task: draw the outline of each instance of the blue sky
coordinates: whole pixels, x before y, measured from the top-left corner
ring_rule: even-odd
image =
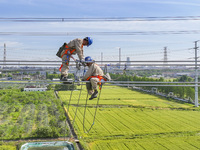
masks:
[[[15,32],[19,33],[24,32],[42,32],[65,33],[74,32],[77,34],[62,36],[35,36],[13,35],[0,35],[0,56],[3,56],[3,44],[6,43],[7,47],[7,59],[25,60],[30,58],[34,60],[60,60],[54,55],[63,42],[67,42],[75,38],[83,38],[86,36],[91,36],[94,40],[93,46],[84,48],[85,56],[89,55],[99,61],[102,52],[104,56],[104,60],[118,60],[118,50],[121,46],[122,54],[122,60],[126,60],[126,57],[131,57],[131,60],[163,60],[163,50],[166,45],[168,48],[168,60],[187,60],[194,57],[194,51],[189,48],[194,48],[194,41],[200,40],[199,34],[160,34],[156,35],[152,34],[148,35],[102,35],[88,34],[86,33],[103,32],[138,32],[161,31],[183,31],[200,30],[200,21],[196,20],[174,21],[114,21],[110,22],[106,21],[90,22],[10,22],[0,21],[0,32]],[[154,0],[84,0],[10,0],[0,0],[0,18],[95,18],[144,17],[155,17],[200,16],[200,2],[196,0],[166,0],[164,1]],[[84,32],[87,34],[80,34],[80,32]]]
[[[94,0],[51,0],[0,0],[1,6],[1,13],[2,17],[6,16],[7,17],[139,17],[144,16],[142,17],[153,16],[166,16],[170,15],[171,16],[178,15],[182,16],[189,15],[198,15],[199,11],[200,4],[198,0],[192,0],[188,2],[188,0],[177,0],[179,1],[169,0],[164,1],[156,0]]]

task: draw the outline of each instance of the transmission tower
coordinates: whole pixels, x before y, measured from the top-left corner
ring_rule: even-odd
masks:
[[[4,42],[4,67],[6,67],[6,44]]]
[[[194,47],[195,51],[195,107],[199,107],[198,98],[198,65],[197,60],[198,62],[198,57],[197,53],[199,46],[198,48],[197,43],[200,41],[195,41],[195,49]]]
[[[121,48],[119,46],[119,68],[120,70],[121,62]]]
[[[168,65],[167,64],[168,59],[167,56],[167,47],[164,47],[164,66]]]

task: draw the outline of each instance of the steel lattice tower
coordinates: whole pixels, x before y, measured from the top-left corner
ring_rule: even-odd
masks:
[[[164,47],[164,66],[168,65],[167,64],[168,59],[167,56],[167,47]]]
[[[6,44],[4,42],[4,68],[6,65]]]

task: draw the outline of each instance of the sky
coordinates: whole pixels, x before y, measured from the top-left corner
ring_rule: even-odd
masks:
[[[64,42],[68,42],[76,38],[83,38],[89,35],[93,40],[93,44],[88,47],[84,47],[84,55],[93,57],[96,60],[101,60],[103,55],[103,60],[119,60],[119,49],[121,49],[121,60],[126,60],[129,56],[131,61],[138,60],[164,60],[164,47],[167,47],[167,60],[189,60],[194,59],[194,41],[200,40],[200,2],[197,0],[164,0],[166,1],[151,0],[68,0],[0,0],[0,60],[3,60],[4,46],[4,42],[6,45],[6,60],[61,60],[55,54],[59,48]],[[7,18],[39,18],[43,21],[9,21],[4,19]],[[77,19],[80,21],[45,21],[41,18],[70,18]],[[186,17],[191,18],[188,20],[172,20],[175,18]],[[87,18],[97,18],[97,21],[83,21]],[[118,18],[118,21],[105,21],[109,18],[114,19]],[[158,20],[164,17],[168,20]],[[151,16],[155,19],[149,20]],[[128,21],[125,19],[133,19]],[[103,20],[98,20],[100,18]]]

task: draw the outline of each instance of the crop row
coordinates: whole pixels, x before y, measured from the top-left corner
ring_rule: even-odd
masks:
[[[12,139],[30,137],[55,137],[62,136],[68,132],[67,127],[65,123],[65,117],[63,107],[62,109],[61,104],[55,97],[53,91],[49,92],[23,92],[16,90],[7,90],[4,92],[0,91],[0,93],[4,93],[0,97],[0,134],[2,139]]]
[[[191,150],[195,150],[199,149],[200,145],[199,141],[200,139],[200,137],[198,136],[187,136],[183,137],[170,137],[156,138],[132,139],[127,139],[109,140],[101,140],[93,142],[89,142],[86,147],[90,150],[95,150],[114,149],[121,149],[125,150],[134,149],[140,150],[149,149],[158,149],[167,150],[171,149],[176,150],[184,149]]]
[[[173,110],[169,109],[157,110],[148,109],[128,108],[98,108],[97,115],[94,126],[93,127],[89,134],[85,133],[83,129],[85,127],[86,132],[90,128],[93,123],[93,117],[95,112],[95,108],[88,107],[86,110],[86,114],[85,119],[84,116],[84,108],[80,107],[70,106],[69,111],[72,121],[75,116],[76,109],[78,110],[75,122],[75,127],[78,134],[80,136],[88,142],[87,147],[89,149],[95,150],[108,149],[161,149],[183,149],[181,148],[190,149],[197,149],[200,145],[199,143],[200,137],[196,136],[200,130],[200,120],[198,119],[200,116],[200,112],[198,111]],[[83,125],[83,118],[85,121],[84,127]]]
[[[138,107],[142,106],[143,107],[148,107],[159,108],[157,107],[164,108],[191,108],[191,105],[187,105],[168,100],[154,95],[151,95],[130,89],[121,87],[113,86],[109,86],[105,84],[103,88],[102,89],[100,97],[99,105],[109,105],[113,106],[122,105],[129,105]],[[87,96],[87,92],[84,86],[81,92],[79,88],[77,91],[73,91],[71,97],[71,91],[59,91],[59,96],[63,102],[72,104],[77,104],[80,96],[80,100],[79,104],[81,105],[85,105]],[[88,102],[88,105],[96,105],[96,99],[93,100]]]
[[[44,126],[48,126],[48,115],[47,106],[44,104],[40,104],[38,107],[37,115],[36,119],[37,123],[37,125],[41,127]]]
[[[200,131],[200,120],[198,119],[200,116],[200,111],[190,111],[188,114],[188,111],[174,110],[151,110],[128,108],[98,108],[97,115],[93,129],[90,133],[93,137],[98,137],[99,135],[106,136],[115,136],[119,135],[130,136],[140,135],[141,136],[147,134],[174,133],[179,132],[196,131]],[[83,119],[85,119],[85,126],[88,130],[93,122],[93,117],[95,113],[95,108],[87,108],[85,118],[83,118],[84,108],[79,107],[76,119],[77,132],[84,135],[83,128]],[[76,108],[71,106],[70,113],[71,117],[74,118],[74,113]]]
[[[25,134],[30,134],[32,131],[32,129],[34,121],[35,109],[35,105],[33,104],[26,104],[21,111],[20,115],[19,115],[18,119],[13,128],[11,134],[13,137],[17,136],[22,137],[22,134],[27,133]]]
[[[96,118],[94,122],[93,121],[96,108],[97,99],[93,99],[92,101],[87,101],[86,114],[84,113],[87,93],[85,87],[81,90],[73,91],[71,100],[69,106],[69,102],[71,91],[59,91],[59,96],[64,103],[66,108],[69,108],[69,115],[72,122],[74,122],[74,126],[77,133],[86,144],[87,149],[139,149],[195,149],[200,146],[197,144],[192,145],[191,139],[198,143],[199,137],[195,136],[200,132],[200,120],[198,119],[200,116],[200,112],[189,104],[179,103],[160,97],[143,93],[127,88],[112,86],[107,86],[105,85],[102,90],[98,109],[97,110]],[[77,106],[80,92],[82,92],[79,105]],[[93,126],[89,133],[85,133],[92,125]],[[186,137],[190,140],[188,141],[182,139]]]

